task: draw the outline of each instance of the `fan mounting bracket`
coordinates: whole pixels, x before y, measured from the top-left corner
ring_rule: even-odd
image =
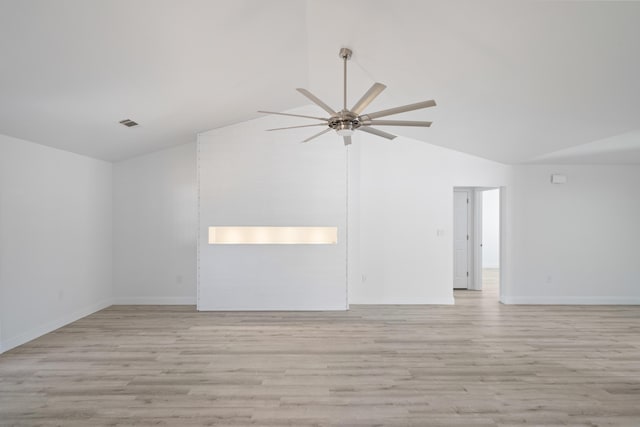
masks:
[[[351,49],[347,48],[341,48],[339,52],[339,56],[341,59],[348,60],[351,58],[352,54],[353,53]]]

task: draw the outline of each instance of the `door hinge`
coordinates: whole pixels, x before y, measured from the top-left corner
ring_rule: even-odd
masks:
[[[469,277],[469,272],[466,273],[467,277]]]
[[[469,204],[469,198],[466,199],[467,204]]]
[[[467,235],[466,238],[467,242],[469,239],[469,235]]]

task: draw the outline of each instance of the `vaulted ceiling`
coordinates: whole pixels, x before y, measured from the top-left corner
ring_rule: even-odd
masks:
[[[194,140],[199,132],[255,118],[259,109],[280,111],[309,104],[294,88],[305,87],[331,105],[340,106],[342,70],[338,52],[343,45],[355,51],[349,69],[349,91],[352,104],[376,80],[389,86],[369,108],[375,110],[434,98],[439,106],[392,118],[433,120],[432,128],[388,128],[394,133],[506,163],[557,161],[571,163],[640,163],[640,2],[611,2],[332,0],[163,0],[0,0],[0,133],[107,160],[114,161]],[[141,125],[128,129],[117,122],[128,117]],[[291,125],[304,124],[293,118]]]

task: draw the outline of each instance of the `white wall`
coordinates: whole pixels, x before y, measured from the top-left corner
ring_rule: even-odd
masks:
[[[203,310],[266,310],[303,309],[344,310],[347,305],[347,244],[347,151],[338,137],[333,132],[303,145],[299,142],[323,129],[315,128],[267,132],[268,128],[300,124],[296,119],[271,116],[200,134],[199,139],[199,282],[198,309]],[[208,245],[207,240],[207,227],[217,226],[338,226],[338,245]],[[293,110],[299,114],[315,113],[314,108]]]
[[[115,302],[119,304],[196,304],[197,186],[196,165],[196,146],[195,142],[130,159],[114,164],[114,290]]]
[[[500,210],[499,189],[482,191],[482,268],[499,268],[499,246]]]
[[[7,350],[110,305],[112,300],[112,168],[110,163],[0,135],[0,309],[2,349]]]
[[[514,168],[514,197],[513,202],[514,230],[512,234],[514,255],[513,266],[513,278],[505,302],[518,303],[640,304],[640,261],[638,246],[640,239],[640,198],[637,193],[640,180],[640,166],[563,166],[519,166]],[[554,173],[566,174],[569,182],[563,185],[552,185],[549,176]]]
[[[453,187],[497,187],[507,185],[509,180],[509,167],[501,164],[410,139],[401,137],[389,141],[359,132],[357,142],[360,146],[360,201],[360,268],[363,279],[350,283],[350,304],[453,304]],[[437,230],[443,230],[443,236],[438,236]]]

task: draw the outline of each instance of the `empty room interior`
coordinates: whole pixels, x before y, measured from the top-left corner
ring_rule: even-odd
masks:
[[[554,426],[640,426],[640,1],[185,0],[0,0],[0,426],[457,426],[461,427]]]

